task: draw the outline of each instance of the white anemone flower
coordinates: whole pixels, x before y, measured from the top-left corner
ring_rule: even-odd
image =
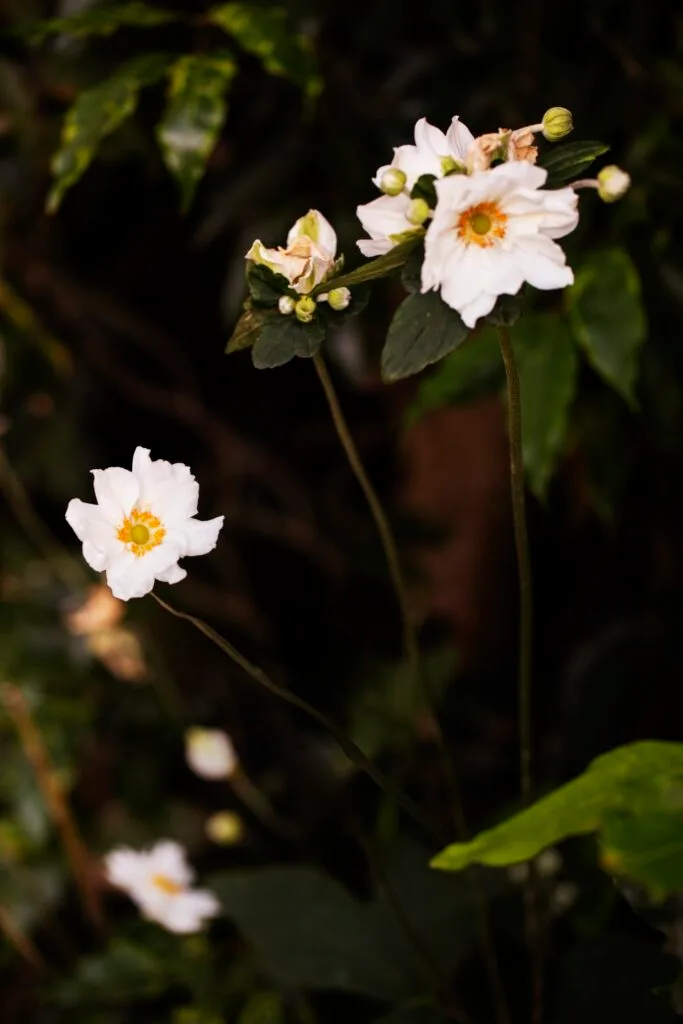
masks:
[[[411,234],[422,229],[407,218],[412,201],[406,193],[393,196],[382,196],[366,204],[358,206],[356,212],[362,226],[370,237],[356,241],[360,251],[367,257],[375,257],[389,252],[393,247],[406,239]]]
[[[238,766],[238,758],[229,736],[221,730],[192,727],[186,731],[185,738],[186,758],[191,769],[201,777],[214,780],[229,778],[234,773]]]
[[[427,173],[439,179],[459,165],[465,166],[469,148],[475,137],[456,115],[453,119],[446,134],[423,118],[416,123],[414,131],[415,144],[402,146],[395,148],[392,163],[379,168],[373,181],[380,189],[383,175],[390,170],[398,170],[406,176],[405,189],[410,192],[419,177]]]
[[[266,248],[260,240],[254,242],[245,257],[249,261],[266,266],[274,272],[285,277],[293,290],[300,294],[307,294],[330,274],[334,266],[337,248],[337,236],[331,225],[319,211],[311,210],[303,217],[299,218],[290,230],[287,237],[287,247]]]
[[[224,516],[205,521],[196,519],[199,487],[188,466],[150,459],[149,449],[137,447],[133,456],[132,471],[117,467],[93,471],[96,505],[76,499],[70,501],[66,513],[67,521],[83,544],[83,557],[94,570],[106,572],[107,583],[115,597],[125,601],[151,592],[156,580],[172,584],[181,581],[188,574],[178,564],[179,558],[207,554],[216,546],[218,534],[223,524]]]
[[[499,294],[517,294],[525,281],[539,289],[556,289],[570,285],[574,278],[563,251],[553,240],[571,232],[578,223],[577,196],[573,189],[543,190],[548,172],[525,161],[503,163],[491,169],[466,175],[453,175],[436,182],[437,206],[425,236],[425,257],[422,269],[422,291],[439,290],[444,301],[458,312],[467,327],[473,327],[478,319],[491,311]]]
[[[191,888],[195,873],[187,863],[185,852],[181,845],[171,840],[159,840],[150,849],[139,851],[126,847],[120,847],[107,854],[104,860],[105,875],[110,884],[126,892],[139,908],[143,917],[158,923],[170,931],[181,934],[190,934],[201,930],[207,920],[218,915],[221,909],[218,899],[211,891]]]

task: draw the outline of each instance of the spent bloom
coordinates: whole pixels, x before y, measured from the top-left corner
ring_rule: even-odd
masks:
[[[187,864],[185,852],[182,846],[172,840],[160,840],[147,850],[137,851],[125,846],[112,850],[104,859],[105,875],[110,884],[124,891],[138,906],[143,917],[158,923],[171,932],[189,934],[201,930],[207,920],[218,915],[221,908],[217,898],[211,891],[190,888],[195,876],[192,868]]]
[[[572,188],[543,190],[548,172],[525,161],[503,163],[488,170],[465,175],[452,175],[436,182],[437,206],[425,236],[425,258],[422,269],[422,291],[439,290],[444,301],[458,312],[467,327],[473,327],[477,320],[491,311],[499,294],[517,294],[524,281],[539,289],[561,288],[573,283],[573,273],[567,265],[564,251],[552,240],[570,233],[578,223],[577,197]]]
[[[298,219],[288,233],[286,247],[266,248],[260,240],[254,242],[245,257],[248,261],[266,266],[272,271],[285,277],[294,291],[305,296],[329,275],[334,266],[337,247],[337,236],[331,225],[318,210],[310,210],[305,216]]]
[[[197,774],[206,779],[227,779],[234,773],[238,765],[238,758],[229,736],[221,730],[192,727],[185,732],[185,748],[187,761],[191,769]]]
[[[133,456],[132,470],[116,467],[93,471],[96,505],[73,499],[68,506],[65,518],[83,544],[83,557],[94,570],[106,572],[107,583],[115,597],[125,601],[150,593],[156,580],[173,584],[185,579],[186,571],[177,564],[182,557],[206,554],[214,548],[224,519],[223,515],[207,521],[196,519],[199,487],[188,466],[150,459],[149,449],[137,447]]]

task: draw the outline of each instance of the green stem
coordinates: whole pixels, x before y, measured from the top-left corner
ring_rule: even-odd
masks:
[[[152,596],[160,606],[173,615],[189,622],[224,652],[253,679],[270,692],[308,715],[329,731],[345,754],[356,766],[367,774],[383,792],[415,820],[439,842],[443,842],[443,837],[437,834],[434,828],[424,817],[416,803],[394,784],[331,719],[294,693],[278,685],[261,669],[250,662],[231,644],[202,620],[172,607],[153,592]]]

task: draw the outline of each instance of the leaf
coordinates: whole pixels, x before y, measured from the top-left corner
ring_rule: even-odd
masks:
[[[221,900],[226,914],[232,918],[262,958],[264,967],[277,984],[299,989],[347,991],[393,1001],[423,994],[425,985],[421,964],[415,960],[414,949],[397,923],[391,905],[382,891],[365,903],[355,898],[337,882],[314,867],[280,866],[243,871],[230,871],[215,876],[208,882]],[[438,875],[427,868],[427,850],[406,841],[395,849],[385,869],[392,888],[401,895],[402,906],[418,935],[445,972],[453,968],[476,939],[476,919],[469,895],[470,880]],[[445,887],[431,883],[439,879],[457,883]]]
[[[565,292],[571,324],[586,353],[590,363],[607,384],[614,388],[631,406],[635,406],[634,389],[637,375],[639,351],[646,337],[646,321],[642,303],[639,276],[628,255],[621,249],[609,249],[591,256],[581,266],[576,275],[575,283]]]
[[[142,945],[135,945],[127,941],[115,939],[106,951],[81,958],[74,973],[53,988],[52,995],[58,1005],[67,1008],[75,1008],[85,1004],[126,1003],[132,999],[159,995],[167,986],[164,964],[160,961]]]
[[[173,12],[134,1],[118,4],[96,4],[69,17],[58,17],[31,23],[17,30],[17,34],[27,39],[32,43],[40,43],[52,35],[62,34],[81,38],[94,35],[105,36],[112,34],[121,27],[136,27],[147,28],[177,20],[177,15]]]
[[[428,1005],[416,1006],[396,1009],[387,1015],[382,1017],[374,1022],[374,1024],[446,1024],[446,1018],[434,1008]]]
[[[524,316],[512,330],[512,339],[519,369],[522,407],[522,438],[524,467],[531,489],[539,499],[543,498],[566,440],[569,410],[576,392],[578,365],[576,349],[570,329],[563,321],[549,313]]]
[[[410,193],[411,199],[423,199],[432,210],[436,208],[437,202],[437,197],[434,183],[436,180],[436,176],[432,174],[423,174],[418,177]]]
[[[249,996],[237,1019],[237,1024],[285,1024],[286,1016],[282,995],[277,992],[257,992]]]
[[[429,412],[443,407],[468,401],[484,393],[496,390],[504,383],[504,369],[496,331],[489,326],[470,334],[461,346],[444,358],[432,374],[420,382],[417,393],[407,410],[405,421],[409,426]]]
[[[593,163],[595,159],[608,151],[610,147],[599,142],[585,141],[578,141],[555,146],[551,151],[542,154],[538,164],[547,170],[548,176],[545,188],[556,188],[574,179],[583,172]]]
[[[259,369],[272,368],[285,364],[295,357],[309,358],[316,354],[325,337],[325,329],[320,319],[315,319],[308,324],[301,323],[294,315],[286,316],[280,314],[265,321],[259,337],[255,342],[252,349],[252,358],[254,366]]]
[[[155,53],[136,58],[122,64],[112,76],[92,87],[81,92],[65,117],[60,148],[53,158],[51,168],[55,179],[47,200],[47,210],[52,213],[57,210],[66,191],[78,181],[92,161],[101,142],[134,112],[141,88],[157,81],[163,76],[170,59],[168,55]]]
[[[163,117],[157,128],[157,135],[166,165],[180,185],[183,211],[188,209],[226,116],[227,104],[226,93],[238,68],[231,55],[214,53],[210,55],[187,55],[178,59],[169,69],[168,103]]]
[[[416,246],[424,238],[424,232],[418,230],[410,233],[411,237],[394,246],[389,252],[366,263],[354,270],[323,282],[312,291],[312,296],[343,286],[348,287],[384,277],[403,266]]]
[[[289,292],[293,297],[298,298],[296,294],[290,290],[290,284],[286,277],[273,271],[269,266],[248,261],[246,271],[246,277],[251,299],[257,305],[267,307],[277,306],[279,298],[284,294]]]
[[[217,6],[208,12],[207,19],[231,35],[242,49],[258,58],[268,74],[286,76],[298,85],[309,99],[317,97],[322,90],[322,80],[319,74],[315,54],[308,38],[290,30],[286,8],[278,6],[261,6],[244,2],[233,2]]]
[[[481,833],[468,843],[456,843],[446,848],[432,862],[432,866],[449,871],[458,871],[476,862],[500,867],[531,859],[543,849],[569,836],[598,832],[603,850],[603,866],[619,874],[628,870],[629,876],[660,896],[668,892],[672,877],[666,854],[673,847],[676,834],[683,841],[683,744],[644,741],[618,748],[594,760],[583,774],[496,827]],[[657,861],[653,852],[642,864],[637,855],[651,840],[654,830],[660,838],[667,835]],[[631,819],[630,828],[618,823],[615,815]],[[671,819],[665,830],[660,815]],[[657,818],[656,829],[653,823],[653,814]]]
[[[418,293],[421,289],[421,277],[422,265],[424,261],[424,245],[421,238],[421,245],[414,245],[408,257],[401,270],[401,282],[403,286],[408,293]]]
[[[636,817],[617,814],[607,816],[602,828],[600,858],[603,866],[613,874],[636,879],[647,888],[654,900],[660,899],[670,892],[683,892],[683,813],[676,814],[655,811],[650,814],[641,814]]]
[[[226,355],[251,347],[257,339],[267,318],[267,314],[261,310],[252,308],[248,306],[240,317],[226,346]]]
[[[400,305],[390,325],[382,355],[382,377],[385,382],[391,382],[418,373],[428,365],[437,361],[458,347],[470,333],[457,313],[446,304],[436,292],[409,295]]]

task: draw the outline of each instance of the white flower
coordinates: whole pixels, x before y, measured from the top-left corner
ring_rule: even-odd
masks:
[[[194,872],[187,863],[184,848],[172,840],[161,840],[148,850],[138,851],[125,847],[113,850],[104,859],[105,875],[112,885],[125,891],[138,906],[143,916],[160,924],[170,931],[185,934],[199,931],[207,919],[217,916],[221,908],[217,898],[211,891],[189,888],[194,879]]]
[[[260,240],[255,241],[247,253],[245,259],[267,266],[274,272],[285,277],[293,290],[300,294],[307,294],[327,277],[334,265],[337,247],[337,236],[331,225],[319,211],[311,210],[303,217],[298,219],[287,235],[287,247],[267,249]]]
[[[229,736],[221,730],[207,729],[194,727],[187,730],[185,736],[186,755],[189,766],[197,774],[207,779],[227,779],[234,773],[238,765],[238,758]]]
[[[477,320],[491,311],[499,294],[517,294],[524,281],[539,289],[563,288],[572,283],[573,275],[562,249],[552,240],[570,233],[578,224],[577,197],[573,189],[542,190],[548,172],[525,161],[514,161],[468,175],[453,175],[436,182],[437,206],[425,237],[425,258],[422,269],[422,292],[439,289],[443,300],[458,312],[467,327],[473,327]]]
[[[409,233],[422,230],[407,218],[412,202],[408,195],[401,194],[396,196],[384,195],[366,204],[358,206],[356,212],[362,226],[371,238],[358,240],[357,245],[365,257],[374,257],[388,252],[397,244],[405,240]]]
[[[406,177],[405,188],[409,193],[420,176],[428,174],[441,178],[456,166],[465,164],[469,147],[474,138],[468,128],[461,123],[458,116],[454,116],[446,134],[423,118],[416,123],[414,131],[415,145],[406,145],[395,148],[392,163],[379,168],[373,182],[380,189],[383,177],[390,171],[397,170],[402,172]]]
[[[107,583],[115,597],[125,601],[150,593],[156,580],[175,584],[185,578],[187,572],[177,564],[182,557],[206,554],[214,548],[224,519],[223,515],[206,522],[196,519],[199,487],[188,466],[150,459],[148,449],[137,447],[133,456],[132,471],[117,467],[93,471],[96,505],[73,499],[68,506],[65,517],[83,544],[83,557],[94,570],[106,572]]]

